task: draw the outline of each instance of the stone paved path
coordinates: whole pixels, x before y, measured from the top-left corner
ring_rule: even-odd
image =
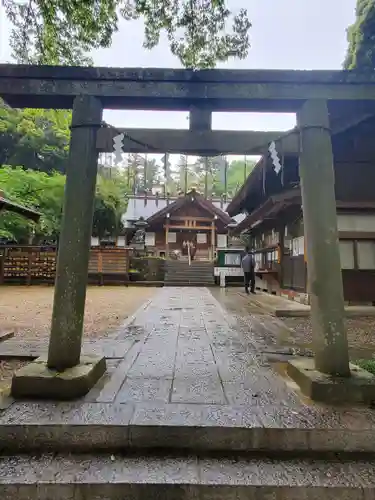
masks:
[[[267,367],[262,367],[260,361],[252,350],[252,346],[236,328],[235,323],[206,288],[187,288],[170,287],[161,289],[145,309],[139,312],[132,323],[117,335],[117,341],[123,350],[124,342],[132,345],[123,358],[110,364],[113,372],[109,381],[103,385],[103,381],[88,394],[86,401],[108,403],[148,402],[229,405],[297,404],[297,398],[281,379]]]
[[[375,413],[374,409],[320,406],[300,398],[295,388],[273,370],[266,351],[276,340],[266,316],[260,316],[255,308],[251,314],[244,298],[238,297],[238,308],[224,291],[201,288],[177,288],[167,287],[157,292],[153,299],[112,337],[92,344],[85,343],[84,350],[105,354],[107,361],[107,372],[85,398],[72,402],[0,400],[0,448],[9,450],[40,449],[63,450],[120,449],[163,448],[194,450],[267,450],[279,452],[284,450],[373,452],[375,448]],[[9,340],[0,345],[0,356],[3,348],[10,354],[23,349],[38,355],[46,346],[37,344],[24,347]]]

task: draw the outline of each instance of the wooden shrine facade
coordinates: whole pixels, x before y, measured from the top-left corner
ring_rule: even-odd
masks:
[[[234,222],[223,209],[218,207],[219,203],[206,199],[192,188],[190,192],[166,203],[166,200],[158,200],[160,204],[164,201],[163,206],[147,217],[141,216],[146,222],[145,249],[148,255],[168,258],[178,255],[187,255],[187,246],[192,245],[193,257],[197,260],[213,260],[218,246],[223,247],[227,246],[228,225]],[[146,198],[140,202],[145,209],[152,210],[153,201]],[[129,236],[135,232],[131,227],[128,231]],[[130,216],[125,213],[125,218]],[[150,203],[151,207],[146,205]]]
[[[240,193],[234,198],[228,207],[228,211],[232,216],[244,210],[249,214],[236,228],[236,233],[246,232],[250,234],[257,267],[257,287],[268,292],[299,297],[299,300],[308,301],[308,285],[307,258],[298,162],[298,157],[289,155],[282,158],[283,168],[277,175],[270,155],[264,155],[248,178]],[[375,184],[375,147],[372,154],[372,137],[375,130],[375,118],[370,118],[353,128],[333,138],[334,168],[338,234],[344,293],[345,300],[350,303],[375,303],[375,192],[373,188]],[[315,202],[319,204],[319,190]]]

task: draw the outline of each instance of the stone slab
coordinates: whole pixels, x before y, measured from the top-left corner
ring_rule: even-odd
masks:
[[[48,368],[46,359],[42,357],[23,367],[14,373],[12,380],[11,391],[12,396],[17,399],[22,398],[30,398],[64,400],[72,400],[86,395],[102,376],[106,370],[106,363],[104,357],[86,356],[81,356],[80,364],[60,372]]]
[[[106,449],[122,452],[128,449],[137,450],[147,448],[184,450],[190,452],[215,450],[229,452],[239,451],[277,453],[288,451],[330,453],[335,452],[372,453],[375,448],[375,412],[368,410],[333,410],[306,406],[298,412],[286,406],[236,407],[225,405],[176,404],[153,403],[119,404],[87,403],[78,401],[73,403],[27,402],[16,402],[0,416],[0,449],[11,452],[40,451],[89,452]]]
[[[134,411],[134,405],[115,405],[111,404],[66,402],[57,403],[47,402],[35,402],[23,403],[17,402],[2,416],[0,424],[0,448],[4,450],[25,452],[32,450],[64,450],[76,452],[83,451],[111,449],[123,450],[129,446],[129,424]]]
[[[48,351],[48,344],[46,341],[30,340],[26,341],[22,340],[12,339],[0,344],[0,359],[8,359],[12,358],[21,359],[28,359],[32,360],[45,355]],[[132,346],[135,340],[121,340],[117,341],[104,339],[105,340],[93,341],[84,341],[82,347],[82,354],[85,356],[89,356],[94,355],[104,357],[107,359],[118,359],[123,358]]]
[[[333,377],[318,371],[315,367],[314,359],[308,358],[303,358],[289,361],[287,367],[287,373],[298,385],[303,393],[314,401],[324,402],[332,404],[371,404],[375,402],[375,376],[367,371],[355,365],[350,364],[351,377]]]
[[[14,337],[14,331],[10,330],[3,330],[1,331],[0,332],[0,342],[2,342],[6,340],[10,339]]]
[[[255,296],[251,295],[247,296],[249,301],[268,312],[278,317],[308,317],[311,313],[311,307],[308,305],[299,303],[280,296],[259,292]],[[345,317],[371,317],[375,316],[375,306],[347,305],[345,308]],[[245,296],[244,292],[239,292],[241,296]]]
[[[124,403],[148,401],[161,402],[168,403],[170,396],[172,382],[170,379],[158,378],[145,378],[127,378],[122,386],[116,396],[115,401],[119,403]]]
[[[227,401],[222,384],[218,376],[214,377],[210,376],[189,376],[187,377],[176,377],[173,382],[173,386],[171,398],[172,402],[179,403],[218,404],[223,405],[227,404]]]
[[[256,295],[249,295],[249,300],[257,306],[274,315],[278,317],[306,317],[310,315],[310,306],[309,306],[291,301],[282,297],[272,295],[267,293],[257,292]],[[241,295],[245,295],[244,294],[240,292]]]
[[[97,383],[99,387],[95,386],[86,397],[86,400],[99,402],[102,403],[111,403],[115,400],[116,396],[124,382],[126,376],[130,368],[139,354],[140,344],[136,343],[119,364],[107,382],[103,384]]]
[[[6,500],[62,500],[71,499],[78,500],[83,498],[121,500],[125,499],[153,498],[157,500],[219,500],[246,500],[284,498],[291,500],[368,500],[375,495],[375,476],[373,464],[367,461],[352,462],[308,460],[275,460],[258,458],[233,460],[227,459],[169,456],[148,456],[126,457],[106,454],[98,456],[90,455],[49,455],[33,457],[19,455],[0,458],[0,496]]]

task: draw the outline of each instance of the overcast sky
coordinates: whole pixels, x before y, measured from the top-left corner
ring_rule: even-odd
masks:
[[[346,28],[353,22],[356,0],[229,0],[230,7],[235,11],[246,4],[253,26],[250,33],[252,47],[246,60],[231,60],[219,66],[224,68],[241,69],[340,69],[347,47]],[[151,51],[143,50],[143,25],[141,21],[122,22],[119,32],[114,36],[112,46],[107,49],[95,51],[93,55],[95,64],[99,66],[132,67],[180,67],[179,61],[170,53],[167,42],[164,38],[158,47]],[[294,126],[295,120],[294,115],[276,114],[244,113],[240,114],[213,114],[213,128],[220,129],[249,130],[286,130]],[[107,122],[117,126],[129,127],[176,128],[188,128],[188,122],[185,113],[171,113],[132,111],[128,112],[106,111],[104,117]],[[3,7],[1,12],[0,37],[0,62],[10,62],[9,36],[10,26],[5,17]]]

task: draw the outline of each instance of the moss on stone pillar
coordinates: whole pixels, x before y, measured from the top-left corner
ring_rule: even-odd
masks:
[[[80,360],[89,258],[93,214],[96,184],[98,153],[96,149],[96,138],[97,128],[102,118],[102,104],[97,98],[89,96],[79,96],[74,99],[71,138],[66,182],[62,223],[58,253],[52,323],[48,355],[48,367],[62,371],[78,364]]]
[[[305,102],[297,114],[298,124],[301,130],[300,175],[307,256],[308,282],[311,299],[311,313],[316,370],[330,375],[350,376],[347,338],[344,323],[344,302],[338,238],[333,157],[327,104],[326,100],[310,100]]]

